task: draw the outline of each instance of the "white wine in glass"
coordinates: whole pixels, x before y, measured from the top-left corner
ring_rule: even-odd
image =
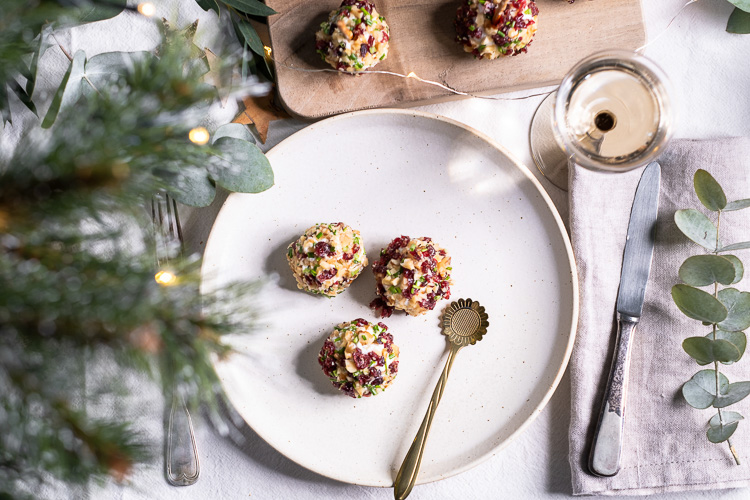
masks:
[[[589,169],[616,172],[622,172],[647,164],[661,152],[671,136],[673,119],[666,76],[651,60],[632,52],[624,51],[607,51],[592,55],[580,62],[566,75],[557,91],[546,98],[537,110],[530,131],[530,143],[534,160],[542,174],[558,187],[567,189],[569,162]]]

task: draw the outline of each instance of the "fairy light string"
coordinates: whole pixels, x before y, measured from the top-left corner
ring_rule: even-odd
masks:
[[[518,97],[487,96],[474,94],[469,92],[464,92],[453,88],[438,81],[428,80],[421,77],[412,72],[405,74],[390,71],[370,69],[356,74],[357,76],[377,74],[393,76],[404,79],[412,79],[424,84],[437,87],[456,95],[488,100],[501,101],[509,101],[522,100],[542,96],[546,96],[554,92],[556,89],[545,92]],[[264,48],[267,59],[277,65],[295,71],[311,73],[331,72],[332,73],[342,73],[336,69],[323,68],[312,69],[310,68],[302,68],[292,65],[284,63],[273,58],[272,52],[270,47],[266,46]],[[683,5],[671,19],[665,28],[655,37],[639,48],[635,49],[635,52],[643,53],[647,47],[653,43],[666,33],[675,21],[686,9],[690,5],[698,2],[700,0],[690,0]]]
[[[357,76],[378,74],[391,76],[406,79],[412,79],[422,84],[434,86],[456,95],[488,100],[505,101],[509,101],[522,100],[540,96],[545,96],[551,94],[555,90],[518,97],[485,96],[457,90],[439,81],[428,80],[421,77],[412,72],[405,74],[384,70],[375,70],[371,69],[363,72],[357,73]],[[302,68],[273,59],[272,49],[268,46],[264,46],[265,56],[268,61],[290,70],[309,73],[320,73],[324,72],[341,73],[340,71],[334,69],[322,68],[318,69]],[[690,5],[698,2],[700,0],[688,0],[678,11],[672,18],[665,28],[655,37],[642,46],[636,49],[635,52],[643,53],[647,47],[656,41],[671,27],[674,22],[686,9]],[[149,2],[143,2],[138,5],[137,9],[143,16],[150,17],[155,13],[155,7]],[[197,140],[192,142],[200,143]]]

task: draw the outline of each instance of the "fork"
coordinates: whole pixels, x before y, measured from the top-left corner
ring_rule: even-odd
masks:
[[[194,484],[198,479],[200,472],[200,465],[192,421],[183,397],[174,387],[165,443],[165,471],[167,481],[174,486],[188,486]],[[182,254],[184,243],[176,202],[165,193],[158,193],[151,198],[151,212],[155,236],[156,254],[156,264],[160,269],[172,259]]]

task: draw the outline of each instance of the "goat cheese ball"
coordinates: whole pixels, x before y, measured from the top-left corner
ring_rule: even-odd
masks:
[[[392,383],[398,373],[399,359],[399,348],[393,342],[393,336],[387,332],[388,328],[384,323],[374,324],[360,318],[349,322],[345,322],[336,326],[325,342],[318,357],[319,364],[334,386],[352,398],[370,397],[381,393]]]
[[[381,250],[379,260],[373,264],[373,271],[377,284],[377,298],[369,305],[382,317],[389,317],[394,309],[401,310],[412,316],[417,316],[433,310],[438,300],[450,298],[451,272],[451,258],[445,250],[427,237],[412,239],[406,235],[393,239],[386,249]]]
[[[296,280],[298,288],[313,293],[333,297],[344,291],[368,264],[360,233],[342,222],[328,224],[322,223],[310,227],[302,236],[287,247],[287,259]]]
[[[319,30],[316,34],[316,50],[323,60],[339,71],[351,73],[358,73],[374,66],[387,57],[389,45],[390,34],[389,27],[384,17],[379,14],[371,2],[364,0],[344,0],[339,8],[330,13],[328,21],[322,23]]]
[[[454,23],[457,35],[457,41],[461,43],[465,51],[471,53],[478,59],[486,58],[493,59],[505,56],[513,56],[526,52],[537,30],[537,18],[539,11],[533,0],[467,0],[457,9],[457,16]]]

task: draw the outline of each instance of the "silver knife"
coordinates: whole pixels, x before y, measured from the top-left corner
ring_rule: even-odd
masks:
[[[653,255],[661,176],[661,168],[657,162],[651,162],[644,171],[638,185],[632,207],[624,253],[617,303],[618,328],[614,354],[600,413],[589,458],[589,468],[592,473],[601,476],[615,476],[620,469],[620,461],[623,444],[623,433],[631,341],[642,313],[648,279]]]

